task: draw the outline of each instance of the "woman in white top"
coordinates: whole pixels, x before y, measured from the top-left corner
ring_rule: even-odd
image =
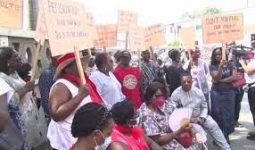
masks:
[[[208,71],[208,69],[205,62],[204,61],[200,59],[200,51],[197,47],[195,50],[195,51],[190,50],[191,59],[186,62],[183,66],[184,71],[185,70],[189,70],[192,77],[193,83],[193,85],[200,89],[203,93],[207,101],[209,100],[209,87],[207,82],[207,78],[206,78]]]
[[[75,112],[82,106],[87,103],[91,102],[91,98],[89,94],[87,85],[83,85],[81,84],[77,66],[75,62],[75,57],[74,53],[68,53],[58,58],[56,71],[54,77],[56,81],[53,85],[50,91],[49,102],[49,109],[51,116],[52,120],[50,122],[48,129],[47,136],[53,149],[62,150],[68,150],[74,143],[78,140],[72,136],[71,131],[71,126]]]
[[[96,55],[95,60],[96,65],[98,69],[98,70],[92,73],[90,77],[90,78],[96,86],[97,90],[103,99],[105,106],[109,109],[116,103],[121,101],[125,99],[125,97],[122,92],[121,89],[121,85],[114,75],[111,71],[113,68],[113,61],[110,56],[106,53],[100,53]]]
[[[18,150],[22,149],[24,143],[23,138],[20,131],[15,125],[12,120],[10,116],[9,111],[8,104],[14,94],[14,90],[1,78],[0,79],[0,123],[0,149],[3,150],[11,149],[14,150]]]
[[[8,107],[8,102],[11,98],[14,92],[14,91],[4,80],[0,78],[0,87],[1,85],[0,92],[0,132],[2,132],[4,130],[5,124],[9,116]]]
[[[251,112],[252,114],[254,126],[255,128],[255,62],[254,53],[252,56],[253,58],[249,60],[248,64],[244,59],[240,59],[240,61],[239,61],[241,65],[244,70],[245,74],[245,78],[246,82],[247,83],[249,87],[248,94],[248,99],[250,107]],[[255,140],[255,131],[248,133],[247,139],[254,140]]]

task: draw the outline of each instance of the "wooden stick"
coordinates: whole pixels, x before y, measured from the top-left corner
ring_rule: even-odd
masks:
[[[226,52],[226,47],[225,43],[222,43],[222,60],[226,60],[226,53],[225,50]]]
[[[77,66],[80,78],[81,78],[81,83],[82,85],[86,84],[86,82],[84,72],[81,61],[80,56],[79,49],[78,51],[77,47],[74,47],[74,50],[76,61]]]
[[[44,40],[45,42],[44,38],[43,40],[39,40],[39,43],[38,41],[35,53],[35,57],[32,65],[32,72],[31,79],[29,80],[34,81],[35,79],[37,67],[37,64],[41,48],[44,44]]]
[[[141,68],[141,50],[139,48],[138,53],[138,66],[140,70]]]

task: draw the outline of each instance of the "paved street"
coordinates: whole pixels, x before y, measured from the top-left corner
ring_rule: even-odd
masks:
[[[241,112],[239,121],[242,125],[242,127],[236,128],[235,132],[230,136],[230,138],[231,146],[232,150],[255,150],[255,141],[251,141],[246,139],[246,138],[248,131],[253,130],[252,117],[249,108],[248,100],[247,98],[247,94],[245,93],[242,103]],[[212,144],[212,140],[211,139],[208,141],[209,149],[210,150],[217,150],[217,147]]]

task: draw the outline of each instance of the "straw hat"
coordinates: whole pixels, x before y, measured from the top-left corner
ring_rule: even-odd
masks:
[[[62,71],[64,69],[70,64],[75,61],[75,54],[73,53],[69,53],[65,54],[61,56],[57,59],[56,66],[57,64],[56,70],[54,75],[54,79],[58,78]],[[85,56],[83,56],[81,57],[81,61],[87,65],[88,65],[88,63],[90,59],[91,56],[89,55]]]

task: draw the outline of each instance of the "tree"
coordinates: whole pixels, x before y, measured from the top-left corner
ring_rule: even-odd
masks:
[[[202,10],[195,10],[191,12],[185,12],[183,13],[181,18],[184,19],[192,19],[199,18],[204,16],[217,14],[221,13],[221,10],[219,8],[213,7],[208,7]]]

